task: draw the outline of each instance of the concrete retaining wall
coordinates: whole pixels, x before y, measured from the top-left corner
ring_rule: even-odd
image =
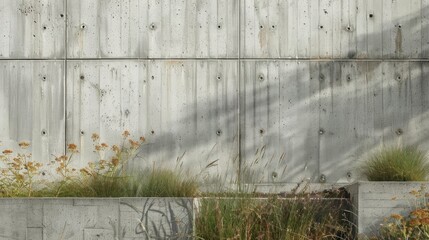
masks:
[[[422,191],[422,197],[426,193],[429,186],[429,183],[423,182],[358,182],[346,187],[350,194],[353,212],[352,216],[352,220],[355,226],[356,233],[363,239],[366,237],[370,237],[376,234],[384,220],[394,214],[400,214],[405,216],[414,208],[419,206],[421,200],[409,192],[414,191]]]
[[[192,239],[195,210],[195,200],[182,198],[106,198],[102,199],[68,198],[45,198],[11,199],[0,199],[0,240],[57,240],[61,239],[80,240],[121,240],[144,239]]]

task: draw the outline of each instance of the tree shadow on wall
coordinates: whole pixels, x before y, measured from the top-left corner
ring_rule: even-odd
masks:
[[[187,116],[169,122],[172,126],[182,126],[188,124],[195,129],[201,127],[206,130],[194,132],[178,142],[174,140],[182,132],[166,133],[154,137],[153,141],[142,150],[149,158],[163,151],[165,159],[176,158],[180,152],[187,154],[195,149],[217,149],[214,151],[198,152],[193,156],[202,156],[199,160],[189,159],[188,167],[195,166],[195,162],[202,161],[201,167],[214,162],[218,165],[217,174],[235,175],[240,168],[243,182],[264,183],[297,182],[306,179],[312,182],[318,182],[322,173],[328,182],[348,182],[358,178],[355,170],[358,162],[367,154],[383,145],[389,145],[398,143],[419,145],[423,148],[429,146],[427,134],[428,98],[429,85],[427,81],[429,66],[426,62],[403,61],[402,46],[397,45],[395,56],[402,61],[305,61],[283,60],[264,61],[243,60],[240,65],[240,89],[238,93],[240,101],[240,114],[236,108],[238,104],[228,104],[219,99],[222,95],[206,98],[204,103],[196,102],[186,108]],[[395,20],[391,27],[373,35],[396,36],[392,41],[405,42],[415,34],[422,34],[421,30],[424,26],[413,25],[420,19],[420,12],[416,12],[413,18]],[[375,38],[371,35],[357,36],[357,42]],[[223,88],[219,85],[220,89],[235,98],[235,92]],[[206,108],[202,113],[194,107],[202,103]],[[428,49],[428,44],[422,43],[422,57]],[[229,158],[221,158],[224,151],[230,151]],[[400,34],[405,28],[411,35]],[[241,161],[233,152],[240,151]],[[177,151],[164,151],[167,149],[181,149]],[[238,81],[226,78],[221,81]],[[404,40],[397,40],[399,34]]]

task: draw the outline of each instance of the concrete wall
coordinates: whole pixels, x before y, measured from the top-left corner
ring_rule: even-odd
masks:
[[[53,154],[62,154],[67,143],[77,143],[82,153],[73,160],[81,166],[93,159],[91,133],[98,132],[104,142],[118,143],[122,131],[129,129],[134,136],[144,135],[148,142],[142,149],[141,159],[132,166],[174,165],[180,156],[184,167],[200,174],[210,162],[216,165],[203,173],[233,184],[240,175],[244,182],[269,185],[307,181],[313,182],[346,183],[356,179],[356,162],[366,153],[383,144],[417,144],[423,149],[428,147],[428,98],[429,0],[276,0],[109,0],[0,0],[0,150],[15,148],[20,140],[32,141],[33,158],[48,163]]]
[[[0,231],[0,240],[55,240],[62,239],[85,240],[103,240],[162,239],[192,239],[195,209],[194,199],[154,198],[131,198],[89,199],[61,199],[36,198],[32,199],[0,199],[1,222]]]

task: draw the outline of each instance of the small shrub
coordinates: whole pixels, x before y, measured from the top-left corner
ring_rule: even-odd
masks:
[[[414,147],[409,146],[407,147],[397,147],[385,148],[371,156],[363,165],[361,168],[362,173],[371,181],[425,181],[429,174],[429,165],[425,153]]]

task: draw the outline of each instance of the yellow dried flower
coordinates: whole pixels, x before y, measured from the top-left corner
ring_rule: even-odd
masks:
[[[428,226],[429,226],[429,218],[426,217],[421,219],[420,220],[421,225]]]
[[[68,156],[64,155],[58,157],[57,158],[56,156],[55,161],[59,162],[63,162],[68,160]]]
[[[113,165],[114,166],[120,165],[119,164],[119,159],[117,158],[112,158],[111,162]]]
[[[85,168],[82,168],[81,170],[80,168],[80,172],[83,174],[88,175],[92,175],[90,171]]]
[[[73,144],[68,144],[68,149],[70,152],[74,152],[74,153],[78,152],[77,147],[77,145],[72,143]]]
[[[91,137],[94,142],[98,140],[99,139],[99,135],[97,133],[93,133]]]
[[[415,227],[421,225],[421,222],[417,219],[412,219],[409,221],[409,225],[412,227]]]
[[[120,149],[117,145],[113,145],[112,147],[112,151],[114,151],[117,155],[120,151]]]
[[[30,143],[26,142],[23,141],[23,142],[18,143],[19,147],[23,149],[25,149],[29,147],[30,145]]]
[[[24,163],[24,168],[28,170],[28,172],[34,172],[38,169],[33,165],[33,162],[29,162],[25,164]]]
[[[140,145],[140,143],[136,141],[134,141],[131,139],[129,139],[130,145],[131,143],[131,148],[133,149],[137,149]]]
[[[130,136],[130,134],[128,130],[125,130],[122,135],[125,139],[126,138]]]
[[[12,167],[16,170],[20,170],[21,169],[21,165],[16,163],[12,163]]]
[[[7,149],[2,152],[4,155],[8,155],[13,153],[13,151],[9,149]]]
[[[16,157],[12,159],[14,160],[13,161],[18,164],[21,164],[22,162],[20,158]]]
[[[428,209],[417,209],[413,211],[409,214],[412,216],[414,216],[418,218],[423,218],[429,216],[429,214],[427,210]]]

